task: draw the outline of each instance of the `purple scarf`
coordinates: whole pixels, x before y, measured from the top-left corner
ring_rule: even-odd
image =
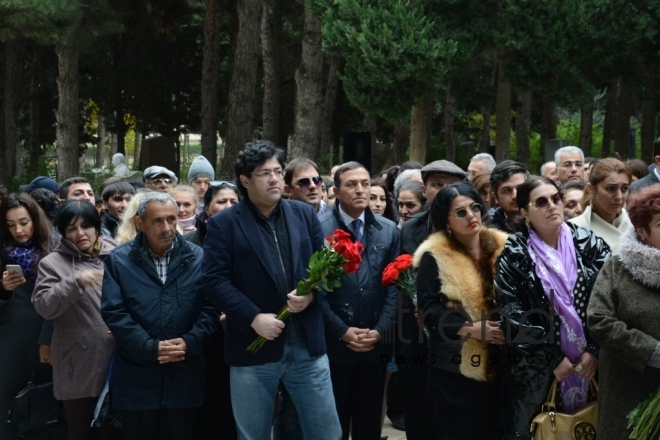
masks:
[[[573,364],[577,363],[587,344],[582,323],[574,307],[573,289],[578,276],[576,252],[571,232],[566,224],[562,223],[556,251],[545,243],[533,229],[529,230],[528,248],[532,259],[536,267],[536,274],[541,280],[546,295],[549,299],[554,291],[554,308],[560,319],[561,350]],[[588,381],[577,373],[573,373],[560,383],[561,396],[565,408],[568,412],[572,412],[587,403],[589,387]]]
[[[26,280],[32,281],[36,281],[37,273],[36,274],[37,266],[37,262],[39,259],[40,253],[34,244],[34,240],[32,239],[23,244],[21,244],[14,242],[12,248],[8,251],[6,261],[7,264],[12,264],[19,265],[23,271]]]

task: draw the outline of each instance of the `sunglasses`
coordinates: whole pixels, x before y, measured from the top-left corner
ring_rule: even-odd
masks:
[[[453,215],[458,218],[464,218],[467,216],[468,210],[469,209],[472,213],[476,214],[481,212],[482,208],[481,204],[475,202],[468,207],[470,208],[460,208],[455,211]]]
[[[236,187],[235,183],[228,181],[213,181],[209,183],[210,186],[215,187],[224,186],[228,186],[232,188],[236,188]]]
[[[152,181],[150,182],[155,185],[160,185],[164,183],[168,185],[172,184],[173,183],[173,179],[167,178],[158,178],[150,180]]]
[[[544,210],[548,208],[551,200],[554,206],[555,205],[563,204],[564,195],[558,192],[549,198],[544,196],[538,197],[534,202],[530,202],[528,206],[534,205],[538,210]]]
[[[323,181],[323,179],[319,176],[314,176],[316,177],[308,178],[303,178],[297,181],[296,184],[301,188],[308,188],[313,181],[314,185],[314,186],[318,187]]]

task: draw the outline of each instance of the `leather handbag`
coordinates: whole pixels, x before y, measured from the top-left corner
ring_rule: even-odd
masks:
[[[32,376],[26,387],[17,394],[13,401],[10,409],[8,413],[8,422],[14,433],[19,437],[30,435],[66,426],[66,422],[63,409],[61,402],[56,400],[53,393],[53,381],[37,384],[35,380],[35,372],[38,366],[35,366]]]
[[[537,440],[595,440],[598,423],[598,405],[597,401],[593,401],[580,408],[574,414],[569,414],[556,412],[555,403],[555,398],[558,386],[558,380],[555,378],[550,388],[546,401],[542,407],[542,412],[533,419],[531,426],[532,439]],[[598,386],[596,382],[593,378],[590,383],[591,389],[593,394],[597,396]]]

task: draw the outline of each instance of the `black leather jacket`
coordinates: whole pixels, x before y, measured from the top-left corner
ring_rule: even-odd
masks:
[[[507,343],[512,349],[509,356],[511,368],[507,408],[506,439],[529,439],[531,419],[539,412],[553,378],[553,371],[563,359],[564,355],[554,341],[554,330],[558,329],[559,319],[551,308],[527,248],[528,232],[522,232],[510,236],[497,262],[495,284],[499,309],[503,309],[501,325],[507,334]],[[582,284],[585,288],[587,303],[595,280],[602,266],[611,255],[610,247],[591,231],[568,223],[572,233],[577,255],[577,263],[580,277],[584,278]],[[598,357],[598,348],[585,326],[585,333],[588,351]]]

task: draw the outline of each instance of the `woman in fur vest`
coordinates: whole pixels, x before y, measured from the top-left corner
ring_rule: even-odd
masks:
[[[511,347],[508,358],[511,368],[508,397],[505,439],[529,439],[532,418],[539,413],[555,377],[560,383],[557,398],[561,404],[561,411],[571,413],[583,406],[589,399],[589,381],[595,376],[598,366],[598,347],[586,327],[586,312],[593,284],[602,266],[611,254],[609,246],[591,231],[564,221],[562,195],[553,181],[544,177],[532,177],[517,188],[516,202],[525,221],[526,231],[510,236],[498,260],[495,282],[499,306],[502,310],[501,324],[507,334],[507,344]]]
[[[621,236],[619,255],[608,260],[597,277],[588,309],[589,329],[593,337],[600,345],[600,373],[598,439],[621,439],[630,437],[626,415],[660,386],[660,185],[652,185],[634,194],[628,204],[630,217],[633,227]]]
[[[444,187],[435,198],[431,207],[431,219],[435,231],[419,247],[415,254],[414,264],[418,267],[417,280],[419,315],[429,332],[428,362],[430,366],[427,385],[426,404],[431,439],[457,440],[461,439],[500,440],[502,433],[500,420],[501,402],[501,383],[497,371],[505,357],[498,346],[505,343],[504,333],[498,326],[496,315],[490,313],[495,307],[493,281],[495,262],[503,247],[508,235],[482,226],[482,216],[485,212],[482,200],[473,186],[463,181]]]

